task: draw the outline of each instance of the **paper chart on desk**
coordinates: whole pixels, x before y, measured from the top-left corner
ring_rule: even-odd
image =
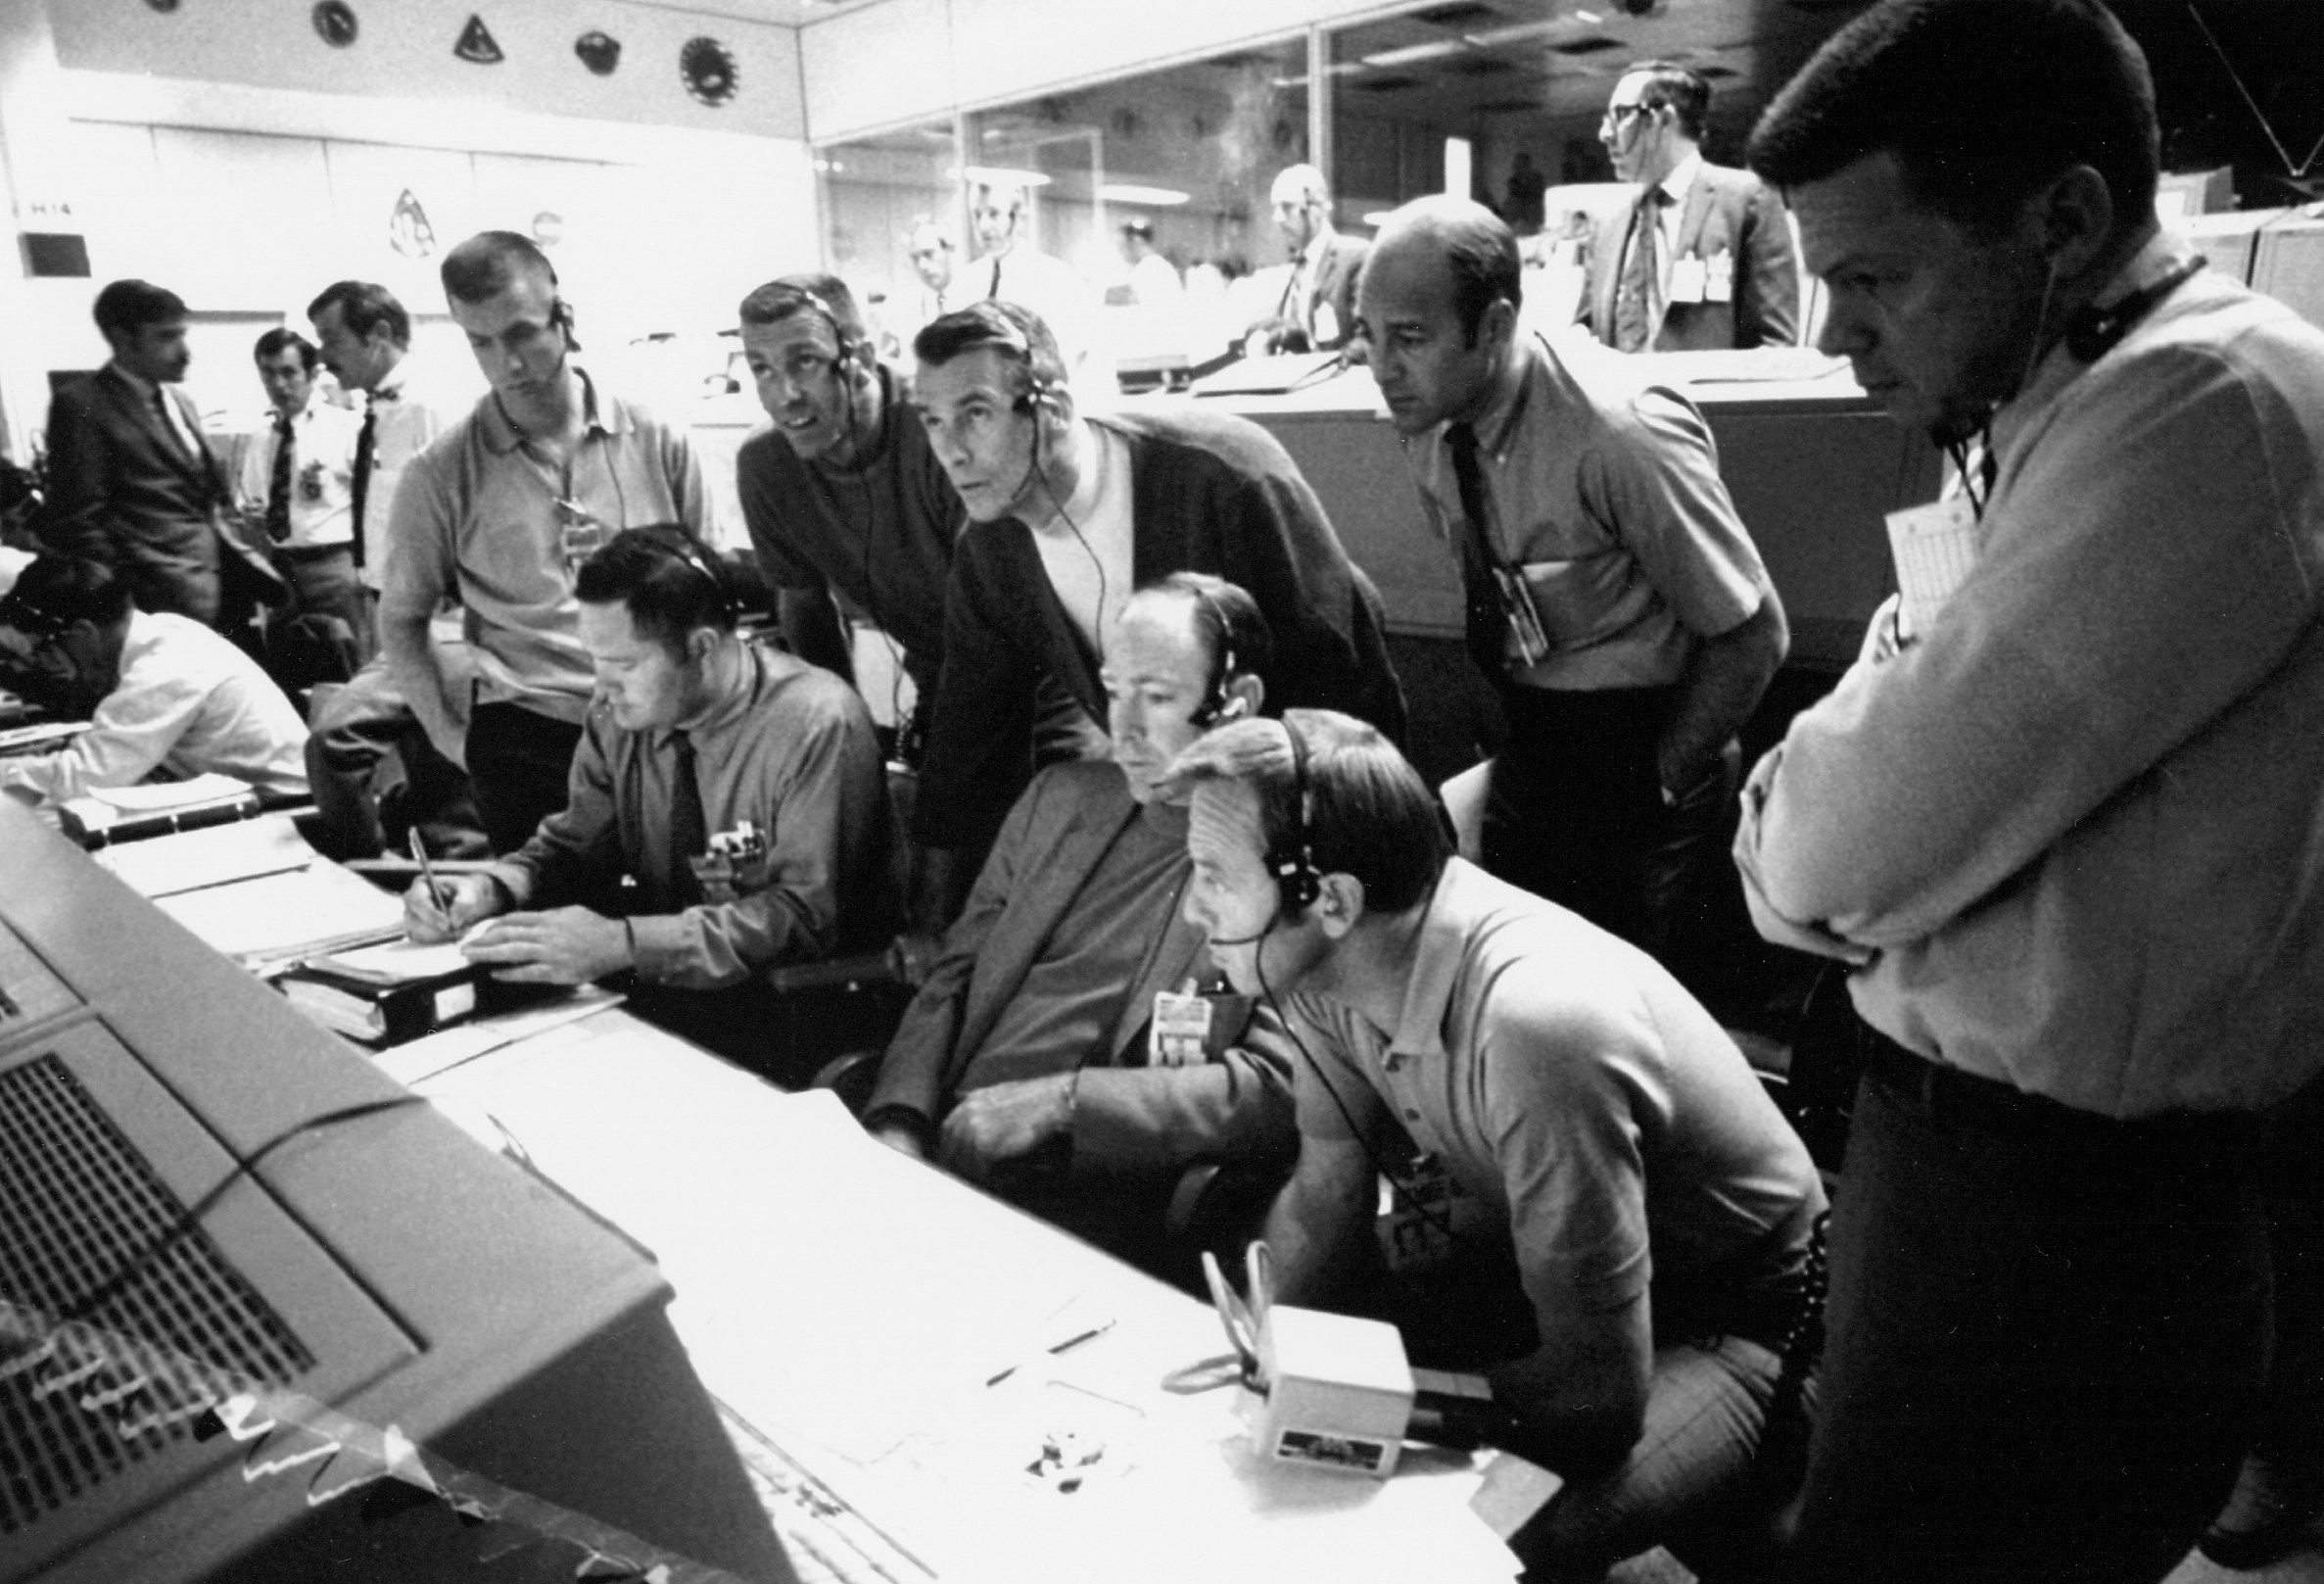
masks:
[[[470,966],[458,940],[424,944],[405,937],[377,944],[338,951],[313,959],[313,966],[390,984],[441,978],[463,971]]]
[[[380,1052],[374,1064],[391,1078],[410,1087],[479,1056],[573,1023],[618,1004],[625,998],[617,992],[593,984],[577,987],[568,997],[517,1011],[470,1021]]]
[[[402,901],[337,865],[318,861],[304,868],[158,898],[156,905],[222,955],[249,956],[309,948],[320,949],[337,942],[399,927],[403,916]]]
[[[149,900],[305,867],[318,860],[288,815],[272,815],[153,840],[110,845],[90,854],[93,860]]]

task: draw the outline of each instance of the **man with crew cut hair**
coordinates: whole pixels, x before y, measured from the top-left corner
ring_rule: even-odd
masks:
[[[2257,1177],[2261,1117],[2324,1068],[2324,333],[2194,260],[2157,221],[2157,104],[2145,57],[2100,0],[1885,0],[1837,32],[1773,102],[1750,142],[1751,165],[1785,196],[1830,304],[1820,341],[1895,418],[1954,453],[1953,488],[1906,526],[1950,551],[1958,575],[1900,563],[1901,597],[1877,612],[1857,663],[1751,773],[1734,851],[1761,933],[1845,962],[1863,1060],[1831,1238],[1829,1331],[1799,1524],[1802,1578],[2161,1580],[2223,1503],[2249,1436],[2268,1345],[2269,1266]]]

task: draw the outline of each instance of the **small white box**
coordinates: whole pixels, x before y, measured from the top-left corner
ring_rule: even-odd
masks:
[[[1249,1406],[1255,1448],[1266,1459],[1387,1477],[1394,1472],[1414,1403],[1414,1383],[1399,1331],[1386,1322],[1286,1306],[1271,1306],[1257,1315],[1266,1393]]]

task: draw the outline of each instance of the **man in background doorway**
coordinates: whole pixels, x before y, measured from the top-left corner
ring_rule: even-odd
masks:
[[[1724,349],[1795,344],[1798,332],[1798,272],[1789,224],[1778,196],[1749,171],[1709,165],[1699,154],[1711,96],[1708,82],[1692,71],[1670,62],[1650,62],[1633,68],[1616,85],[1598,134],[1620,177],[1639,189],[1635,199],[1598,220],[1577,317],[1601,341],[1624,352]]]
[[[1063,354],[1076,393],[1086,404],[1110,406],[1117,390],[1110,359],[1099,350],[1098,292],[1078,270],[1038,249],[1029,233],[1032,221],[1029,197],[1024,187],[1002,182],[974,182],[971,188],[971,217],[980,256],[959,272],[957,289],[950,299],[956,309],[979,301],[1009,302],[1030,311],[1048,324]]]

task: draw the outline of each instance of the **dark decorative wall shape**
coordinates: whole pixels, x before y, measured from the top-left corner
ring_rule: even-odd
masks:
[[[738,66],[732,52],[717,40],[707,36],[695,36],[683,46],[680,57],[681,75],[689,93],[701,104],[714,108],[723,106],[734,98],[738,89]]]
[[[360,27],[356,15],[347,0],[318,0],[310,14],[313,29],[327,44],[343,48],[355,44]]]
[[[455,46],[454,53],[460,59],[476,64],[490,65],[501,63],[505,57],[480,16],[472,14]]]
[[[179,7],[180,0],[147,0],[148,7],[159,13],[166,14],[175,12]]]
[[[592,73],[601,76],[610,76],[618,68],[622,46],[619,41],[600,30],[592,30],[580,36],[574,44],[575,53]]]

